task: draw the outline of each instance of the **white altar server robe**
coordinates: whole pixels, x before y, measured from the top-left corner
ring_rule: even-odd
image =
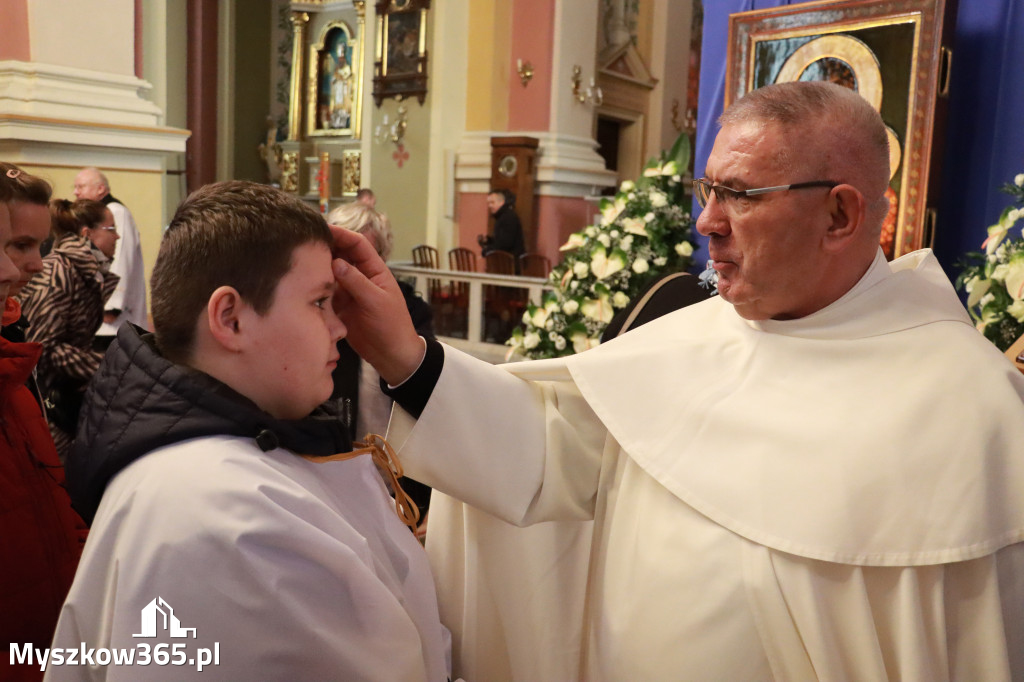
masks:
[[[449,674],[449,634],[438,620],[437,603],[424,551],[407,527],[400,522],[370,455],[339,462],[312,462],[280,448],[263,453],[250,439],[221,436],[186,441],[151,452],[115,476],[105,492],[59,623],[53,647],[119,648],[182,644],[189,659],[201,648],[219,650],[219,663],[197,672],[195,665],[50,666],[46,680],[313,680],[445,682]],[[183,628],[196,628],[195,638],[174,639],[162,629],[155,638],[142,638],[141,610],[158,596],[170,605]]]

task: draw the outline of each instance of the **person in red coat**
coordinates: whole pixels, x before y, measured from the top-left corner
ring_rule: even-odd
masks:
[[[80,517],[72,510],[69,497],[64,487],[64,473],[39,406],[26,385],[42,351],[38,343],[14,343],[0,337],[0,558],[0,641],[9,647],[30,643],[39,648],[49,648],[60,610],[74,575],[87,531]],[[6,295],[22,274],[5,252],[12,233],[9,208],[4,200],[4,184],[11,182],[10,173],[0,178],[0,299],[5,302],[0,327],[20,318],[20,310],[16,301]],[[43,675],[38,665],[12,665],[9,653],[0,665],[0,678],[15,680],[40,680]]]

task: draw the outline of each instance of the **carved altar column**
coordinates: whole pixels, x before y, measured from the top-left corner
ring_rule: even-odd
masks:
[[[290,19],[293,31],[292,65],[290,83],[288,141],[297,141],[301,140],[302,106],[303,91],[302,84],[304,70],[305,36],[305,30],[310,16],[304,12],[292,12]]]

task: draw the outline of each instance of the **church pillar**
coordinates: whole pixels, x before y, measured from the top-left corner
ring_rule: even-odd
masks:
[[[458,245],[476,249],[476,235],[486,233],[488,216],[485,201],[492,173],[491,137],[531,137],[539,140],[533,217],[537,235],[527,248],[546,254],[554,263],[559,259],[558,247],[568,235],[586,225],[594,208],[583,197],[599,193],[600,188],[614,184],[614,175],[605,170],[593,137],[594,99],[580,102],[573,92],[574,67],[579,66],[584,92],[595,74],[596,37],[598,12],[596,3],[569,3],[552,0],[518,0],[513,3],[496,0],[482,0],[471,3],[466,128],[456,154]],[[532,67],[533,76],[524,84],[519,71]]]

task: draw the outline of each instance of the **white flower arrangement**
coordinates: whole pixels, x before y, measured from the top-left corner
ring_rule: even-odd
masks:
[[[580,352],[598,345],[602,333],[617,311],[622,309],[652,280],[666,273],[686,270],[691,266],[695,243],[695,234],[681,179],[681,170],[689,163],[689,139],[682,134],[670,150],[648,163],[639,179],[621,183],[617,195],[601,201],[599,220],[571,236],[559,250],[564,254],[562,262],[553,269],[549,279],[557,289],[545,294],[540,302],[531,302],[523,316],[523,325],[515,330],[507,343],[513,353],[536,359],[558,357]]]
[[[1014,197],[1014,202],[1003,211],[997,223],[988,228],[988,237],[982,245],[984,252],[973,252],[966,255],[962,263],[965,267],[957,280],[957,286],[968,294],[967,307],[979,330],[1001,350],[1005,350],[1024,333],[1024,236],[1019,233],[1016,238],[1008,239],[1010,233],[1024,216],[1024,173],[1016,175],[1013,183],[1004,185],[1002,189]]]

